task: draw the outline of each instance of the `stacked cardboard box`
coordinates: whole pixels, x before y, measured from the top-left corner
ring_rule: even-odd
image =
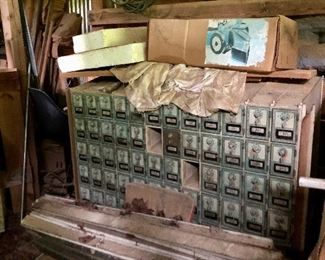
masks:
[[[317,78],[303,84],[259,83],[247,84],[246,91],[239,113],[218,112],[207,118],[200,118],[184,112],[174,105],[164,106],[158,110],[139,114],[134,106],[128,102],[122,87],[112,92],[119,83],[87,83],[70,90],[69,106],[72,142],[74,148],[76,185],[78,198],[113,207],[122,207],[125,194],[125,184],[129,182],[139,182],[175,190],[190,194],[195,200],[197,207],[193,221],[199,223],[213,225],[263,236],[268,236],[279,242],[287,244],[291,241],[293,223],[307,212],[300,212],[304,206],[295,207],[298,194],[297,184],[298,176],[309,174],[308,170],[303,170],[302,165],[310,164],[310,153],[305,150],[312,142],[312,133],[308,140],[302,140],[302,133],[308,129],[313,130],[313,120],[304,120],[315,116],[314,112],[319,109],[320,99],[321,80]],[[288,88],[295,88],[295,93],[288,92]]]

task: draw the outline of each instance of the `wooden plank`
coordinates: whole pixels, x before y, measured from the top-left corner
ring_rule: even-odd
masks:
[[[38,32],[40,18],[41,10],[42,1],[40,0],[41,1],[36,1],[35,5],[33,18],[32,21],[31,29],[30,34],[31,32],[31,37],[34,48],[35,50],[36,48],[37,31]],[[36,57],[37,57],[36,53],[35,56]]]
[[[12,69],[8,68],[10,69],[0,69],[0,91],[20,91],[20,87],[18,74],[17,69],[13,68]],[[11,82],[10,87],[9,89],[8,87],[8,82]]]
[[[298,0],[294,1],[290,0],[249,0],[245,1],[239,0],[222,0],[218,1],[207,1],[188,3],[180,3],[165,5],[154,5],[150,7],[142,14],[128,13],[121,8],[111,9],[93,10],[89,12],[89,23],[93,26],[98,26],[118,24],[147,23],[150,18],[173,18],[180,19],[203,18],[223,18],[246,17],[267,17],[280,15],[293,16],[312,15],[321,14],[325,14],[325,2],[321,0],[309,0],[311,1]]]
[[[134,213],[126,216],[120,215],[120,210],[101,207],[91,210],[74,205],[74,202],[70,200],[64,200],[46,196],[37,201],[32,213],[27,217],[41,215],[48,219],[57,220],[58,224],[67,221],[72,222],[71,226],[76,227],[76,223],[82,223],[84,230],[94,229],[100,232],[104,232],[108,235],[128,234],[137,239],[140,249],[142,243],[148,243],[158,251],[164,248],[168,248],[172,252],[182,252],[191,255],[191,258],[210,259],[216,259],[216,255],[221,255],[226,258],[247,259],[281,259],[281,253],[274,249],[272,240],[266,238],[235,232],[231,232],[215,228],[205,226],[201,226],[185,222],[177,222],[177,227],[168,224],[170,221],[158,217]],[[23,226],[27,224],[24,219]]]
[[[307,80],[311,79],[317,75],[317,71],[315,70],[300,70],[296,69],[298,70],[293,70],[275,71],[267,74],[249,73],[247,75],[247,81],[251,82],[250,81],[255,78],[258,79],[266,78],[289,79]],[[114,77],[113,73],[109,70],[103,70],[105,69],[101,70],[88,70],[71,72],[61,73],[61,77],[65,78],[84,77]]]
[[[43,59],[41,63],[40,72],[40,88],[43,89],[44,87],[45,77],[47,70],[47,66],[50,58],[49,56],[50,52],[50,48],[52,39],[52,36],[54,25],[53,21],[50,21],[49,27],[48,34],[45,39],[45,43],[44,52],[42,53],[43,57]]]
[[[7,60],[5,59],[0,59],[0,69],[4,69],[8,67],[7,62]]]
[[[60,76],[65,79],[68,78],[72,78],[89,77],[114,77],[113,73],[109,70],[87,70],[83,71],[79,71],[62,73],[61,72]]]
[[[7,61],[10,68],[16,68],[19,74],[20,92],[10,92],[10,87],[14,86],[17,83],[7,84],[7,90],[1,93],[1,98],[4,99],[0,109],[4,118],[1,120],[0,124],[6,122],[5,124],[8,140],[3,140],[8,142],[5,149],[9,149],[10,163],[10,167],[6,173],[16,175],[18,169],[21,174],[21,168],[23,163],[23,159],[22,155],[23,151],[23,144],[24,136],[23,132],[24,128],[24,117],[21,105],[25,108],[25,100],[26,102],[28,76],[26,48],[24,42],[21,21],[21,17],[19,11],[19,0],[4,0],[0,2],[1,16],[6,46],[6,50],[10,57]],[[38,180],[37,158],[34,139],[28,139],[28,150],[29,154],[28,158],[28,162],[30,166],[27,174],[34,177],[33,178]],[[34,135],[33,129],[29,128],[29,136]]]
[[[100,49],[72,55],[64,56],[58,58],[58,63],[59,67],[62,72],[66,72],[97,68],[118,65],[134,63],[146,60],[146,43],[135,43],[122,46]]]
[[[325,253],[324,249],[325,243],[324,245],[325,239],[325,203],[323,203],[323,208],[321,222],[320,229],[320,233],[318,241],[314,249],[308,259],[325,259]]]
[[[133,27],[129,28],[124,28],[106,29],[79,35],[73,37],[73,44],[74,52],[77,53],[98,49],[109,47],[113,47],[118,46],[141,42],[146,42],[147,38],[147,27]]]
[[[4,189],[2,188],[0,188],[0,233],[4,232],[5,230],[5,198]]]
[[[20,87],[18,73],[16,70],[11,69],[7,71],[9,72],[4,71],[0,72],[0,127],[2,136],[7,169],[4,177],[5,181],[10,175],[14,175],[17,173],[21,173],[22,168],[23,150],[24,127],[23,124],[24,121],[20,91]],[[10,82],[10,85],[7,84]]]
[[[269,73],[265,74],[253,73],[249,73],[247,74],[247,78],[271,78],[288,79],[292,79],[307,80],[311,79],[316,76],[317,76],[317,70],[305,70],[296,69],[292,70],[286,70],[276,71]]]
[[[255,236],[250,234],[240,233],[236,233],[236,236],[233,236],[233,232],[217,228],[185,222],[179,222],[179,231],[186,232],[206,237],[210,237],[228,241],[257,246],[256,247],[273,249],[274,245],[272,240],[268,238]],[[75,206],[76,202],[74,200],[48,195],[41,197],[34,206],[33,211],[45,210],[55,216],[63,215],[67,208],[71,208],[71,205]],[[166,223],[161,218],[153,216],[135,213],[131,217],[130,221],[141,221],[156,226],[164,227],[167,229],[173,228],[165,225]],[[97,206],[98,211],[109,217],[120,216],[122,210],[98,205]],[[88,219],[92,219],[93,214],[84,208],[84,217]],[[73,208],[70,213],[65,217],[75,216],[79,215]],[[99,218],[96,224],[100,225],[105,218]],[[116,223],[116,226],[113,223],[112,227],[119,228],[121,223]],[[57,203],[64,207],[57,208]]]
[[[72,165],[73,179],[74,189],[76,201],[80,201],[80,189],[79,176],[77,175],[78,169],[78,162],[76,157],[77,153],[76,146],[75,125],[73,108],[72,101],[71,89],[67,87],[66,96],[66,100],[68,111],[67,109],[68,117],[69,129],[71,156]]]
[[[56,255],[60,259],[87,259],[91,258],[102,259],[152,259],[167,260],[171,259],[190,260],[191,258],[187,257],[168,251],[163,252],[162,249],[156,249],[140,242],[126,236],[119,236],[110,234],[106,235],[106,232],[101,232],[95,229],[91,229],[87,227],[87,231],[82,229],[77,225],[70,221],[58,221],[41,216],[37,214],[30,214],[24,220],[24,227],[34,231],[39,232],[38,236],[37,243],[41,242],[39,238],[44,234],[49,235],[57,240],[51,241],[51,249],[58,244],[58,238],[60,238],[59,244],[67,246],[64,248],[60,248]],[[87,257],[87,253],[90,248],[91,256]],[[221,260],[221,258],[214,258],[214,259]],[[78,255],[83,252],[82,256]],[[69,246],[69,244],[73,244],[73,246]],[[101,253],[100,257],[97,253]]]
[[[18,185],[10,187],[10,193],[12,209],[13,213],[16,214],[20,213],[21,205],[21,192],[22,188],[21,185]]]
[[[27,59],[26,55],[20,16],[19,11],[18,13],[19,7],[18,0],[5,0],[1,1],[0,0],[1,17],[3,25],[3,29],[6,46],[6,50],[9,50],[12,56],[12,61],[8,60],[8,68],[17,68],[19,73],[21,89],[22,93],[22,97],[26,96],[27,78],[28,78],[27,71]],[[24,98],[22,99],[23,103],[24,103]]]
[[[309,177],[311,173],[312,158],[313,142],[314,129],[316,112],[314,106],[311,112],[307,115],[305,117],[302,122],[300,136],[301,136],[299,148],[298,173],[298,177]],[[308,201],[309,193],[307,189],[301,187],[297,187],[296,192],[295,202],[296,206],[294,224],[295,229],[293,235],[293,245],[295,249],[302,251],[304,250],[306,234],[307,217],[308,207]]]
[[[104,2],[104,0],[91,0],[91,9],[94,10],[99,10],[104,8],[105,7]]]
[[[32,0],[24,0],[24,7],[25,13],[27,20],[29,28],[33,27],[32,26],[34,11],[34,1]],[[39,2],[41,1],[36,1]]]

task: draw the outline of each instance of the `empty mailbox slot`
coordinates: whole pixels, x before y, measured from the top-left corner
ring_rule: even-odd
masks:
[[[146,142],[147,150],[149,153],[162,154],[163,149],[162,148],[162,130],[161,128],[147,127],[146,130]]]
[[[199,172],[200,166],[199,168],[199,163],[192,162],[190,161],[182,160],[182,183],[184,188],[186,188],[199,191],[199,187],[200,181],[199,176]]]

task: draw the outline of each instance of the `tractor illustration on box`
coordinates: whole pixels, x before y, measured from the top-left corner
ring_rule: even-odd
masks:
[[[226,20],[219,22],[217,27],[209,27],[208,30],[209,41],[208,43],[213,53],[218,54],[224,54],[231,51],[232,60],[233,59],[244,63],[248,63],[247,62],[249,56],[250,46],[250,42],[249,29],[246,23],[239,20],[236,21],[236,23],[230,23]]]

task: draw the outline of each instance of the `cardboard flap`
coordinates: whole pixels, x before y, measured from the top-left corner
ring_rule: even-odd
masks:
[[[148,54],[150,54],[148,58],[149,61],[162,60],[173,60],[173,63],[185,63],[185,57],[187,33],[188,24],[188,20],[164,19],[162,23],[162,19],[151,19],[149,23],[148,49]],[[178,53],[177,57],[175,57],[175,53]],[[168,33],[165,32],[168,31]]]
[[[278,40],[278,49],[276,63],[275,65],[277,69],[288,69],[297,67],[298,59],[298,31],[297,24],[295,21],[284,16],[279,16],[279,20],[278,25],[279,29]]]

